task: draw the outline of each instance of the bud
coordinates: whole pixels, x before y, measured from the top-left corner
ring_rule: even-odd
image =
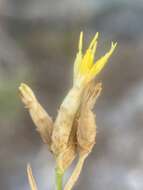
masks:
[[[83,88],[73,87],[65,98],[59,110],[58,115],[54,124],[54,129],[52,135],[52,146],[51,148],[53,152],[57,155],[66,150],[68,145],[69,139],[71,133],[74,120],[76,116],[76,114],[80,105],[81,97],[83,90]]]
[[[36,98],[33,92],[28,85],[22,83],[19,88],[19,91],[21,99],[24,104],[26,108],[28,108],[30,114],[33,121],[36,126],[37,131],[39,132],[44,142],[45,143],[49,145],[51,144],[51,137],[53,128],[53,124],[52,120],[48,114],[40,104]]]
[[[74,119],[75,119],[78,110],[81,103],[81,101],[84,89],[85,89],[87,84],[90,83],[103,68],[112,54],[116,47],[117,43],[112,42],[110,50],[94,64],[94,58],[96,51],[98,35],[98,33],[97,32],[95,36],[91,42],[84,55],[83,55],[82,51],[83,37],[83,33],[81,32],[79,40],[78,51],[75,61],[74,66],[74,75],[73,86],[66,97],[65,98],[59,110],[58,115],[56,119],[52,136],[52,145],[51,149],[55,154],[59,154],[64,151],[67,147],[67,145],[72,128]]]
[[[95,86],[94,84],[89,84],[87,88],[84,93],[83,98],[81,103],[80,114],[77,131],[77,141],[79,153],[79,159],[77,164],[69,180],[65,186],[64,190],[71,190],[78,178],[80,174],[85,160],[91,151],[95,143],[96,133],[96,126],[95,119],[94,115],[92,111],[94,105],[97,99],[101,92],[101,83],[99,83]]]

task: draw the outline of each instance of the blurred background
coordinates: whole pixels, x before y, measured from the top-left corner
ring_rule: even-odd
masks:
[[[34,175],[36,177],[39,189],[44,190],[50,190],[55,188],[54,167],[54,160],[51,154],[47,150],[36,131],[27,111],[23,106],[18,95],[18,87],[21,82],[25,82],[30,85],[41,103],[54,119],[61,101],[68,91],[72,84],[72,74],[73,64],[77,49],[77,43],[80,31],[83,30],[85,35],[84,43],[87,47],[89,41],[98,30],[100,33],[97,58],[104,54],[110,47],[111,40],[118,42],[118,47],[107,66],[96,80],[103,82],[103,91],[95,109],[97,117],[98,132],[97,137],[97,143],[93,151],[86,161],[83,171],[74,189],[83,190],[108,190],[142,190],[143,188],[143,73],[143,0],[72,0],[63,0],[59,1],[53,0],[0,0],[0,184],[1,190],[28,190],[29,188],[26,173],[26,167],[27,163],[31,163]]]

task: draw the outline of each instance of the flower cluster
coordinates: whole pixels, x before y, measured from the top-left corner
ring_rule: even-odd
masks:
[[[83,41],[83,32],[81,32],[80,35],[78,47],[78,50],[74,64],[74,68],[73,85],[66,97],[64,99],[59,109],[57,117],[54,122],[51,118],[41,105],[28,85],[22,83],[19,88],[20,95],[22,100],[24,104],[28,109],[32,119],[36,126],[37,131],[39,132],[43,140],[48,146],[50,150],[53,154],[56,160],[56,170],[58,178],[62,176],[66,170],[71,164],[77,155],[78,157],[78,161],[76,166],[70,178],[66,184],[63,190],[71,190],[73,186],[78,178],[85,160],[91,151],[95,143],[96,135],[96,125],[95,116],[92,110],[94,106],[98,96],[100,95],[102,87],[100,83],[95,84],[94,79],[97,75],[103,68],[108,61],[116,47],[117,43],[111,43],[111,47],[109,51],[103,56],[98,60],[94,63],[94,58],[96,51],[97,45],[98,33],[95,35],[84,55],[82,51]],[[35,190],[37,188],[33,179],[31,171],[30,166],[28,166],[28,174],[31,187],[35,186]],[[62,184],[58,185],[61,186]]]

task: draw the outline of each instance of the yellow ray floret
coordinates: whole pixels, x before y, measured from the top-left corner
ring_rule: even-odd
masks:
[[[85,82],[88,82],[94,79],[96,76],[103,68],[114,51],[117,45],[117,43],[111,43],[111,47],[109,51],[102,57],[94,63],[94,59],[96,51],[97,45],[97,40],[99,35],[97,32],[96,34],[91,42],[84,55],[82,54],[83,38],[83,32],[81,32],[80,35],[79,41],[78,52],[75,60],[74,67],[74,82],[77,80],[84,79]]]

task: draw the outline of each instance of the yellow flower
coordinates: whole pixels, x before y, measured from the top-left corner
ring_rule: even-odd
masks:
[[[65,171],[71,164],[74,159],[78,154],[79,158],[77,164],[69,180],[65,186],[64,190],[71,190],[73,186],[77,180],[79,176],[85,160],[91,151],[95,143],[96,139],[96,123],[94,115],[92,110],[97,98],[101,91],[101,85],[100,83],[96,85],[91,82],[103,68],[114,51],[116,47],[117,43],[111,43],[111,48],[107,53],[94,63],[94,58],[96,51],[97,45],[98,33],[97,32],[86,51],[84,55],[82,52],[83,40],[83,32],[81,32],[80,35],[78,47],[78,52],[75,60],[74,67],[74,82],[72,87],[64,99],[58,111],[58,114],[54,122],[53,121],[48,114],[40,104],[35,95],[29,86],[23,83],[19,87],[20,96],[24,104],[29,111],[31,117],[36,126],[37,131],[39,132],[43,140],[49,147],[50,151],[54,154],[56,161],[56,165],[57,189],[62,189],[62,177]],[[27,172],[31,190],[37,190],[37,186],[35,180],[33,176],[31,167],[28,164],[27,168]]]
[[[80,33],[78,52],[76,56],[75,62],[74,65],[74,83],[79,83],[82,81],[84,81],[84,83],[87,83],[94,79],[97,75],[103,68],[114,51],[117,45],[117,43],[111,43],[111,47],[109,51],[107,53],[94,63],[94,59],[96,51],[97,45],[97,41],[99,34],[100,33],[96,33],[96,34],[90,44],[85,53],[85,54],[82,53],[83,39],[83,32]]]

